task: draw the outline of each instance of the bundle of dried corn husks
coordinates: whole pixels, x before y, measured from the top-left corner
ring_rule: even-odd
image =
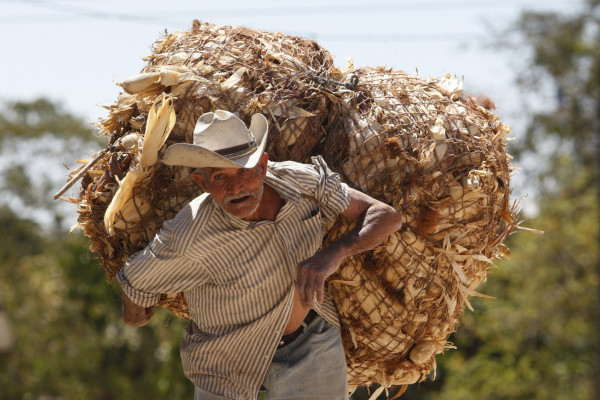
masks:
[[[340,173],[348,184],[404,211],[404,227],[375,250],[347,259],[328,285],[340,312],[351,386],[377,382],[386,386],[419,382],[435,367],[435,356],[449,346],[446,339],[457,328],[459,317],[478,284],[484,281],[490,261],[508,251],[501,242],[515,225],[509,205],[510,162],[504,144],[508,129],[494,114],[463,94],[460,82],[450,77],[430,80],[380,68],[341,71],[333,66],[331,55],[312,40],[242,28],[216,26],[195,21],[191,31],[171,34],[158,41],[142,73],[120,84],[125,90],[99,125],[101,132],[109,137],[109,147],[98,152],[91,162],[70,174],[84,177],[78,199],[70,199],[79,204],[79,227],[88,235],[109,277],[113,278],[131,254],[144,247],[167,219],[200,193],[187,168],[171,167],[159,162],[166,146],[176,142],[190,142],[197,116],[219,108],[235,112],[247,123],[253,113],[263,113],[270,122],[268,150],[271,159],[305,161],[312,155],[322,154],[332,169]],[[181,317],[188,318],[186,302],[181,294],[164,294],[160,304]],[[329,228],[326,240],[334,240],[352,227],[341,217]]]
[[[502,241],[514,227],[514,217],[509,207],[510,162],[504,144],[509,127],[499,122],[497,116],[462,94],[462,86],[456,79],[424,80],[403,73],[374,69],[352,71],[359,79],[358,92],[342,102],[346,109],[330,135],[325,151],[325,159],[354,186],[404,212],[404,227],[375,250],[346,260],[337,274],[328,284],[340,312],[351,383],[360,385],[375,381],[386,385],[415,383],[435,367],[435,356],[449,346],[446,339],[458,327],[458,320],[470,295],[482,296],[474,290],[485,278],[491,260],[508,252]],[[341,218],[328,233],[332,241],[352,227]]]

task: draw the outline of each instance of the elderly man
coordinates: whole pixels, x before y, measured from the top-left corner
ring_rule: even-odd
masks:
[[[185,374],[196,385],[195,399],[255,399],[262,386],[268,400],[290,398],[333,400],[348,398],[346,365],[336,309],[324,286],[326,278],[336,271],[345,257],[373,248],[401,226],[401,216],[395,209],[349,187],[330,171],[321,157],[314,157],[311,165],[289,162],[270,162],[264,151],[267,133],[267,120],[261,114],[254,115],[249,128],[232,113],[220,110],[200,116],[195,129],[193,144],[174,144],[167,149],[163,161],[167,164],[196,168],[193,178],[205,192],[180,211],[173,220],[168,221],[147,248],[131,257],[117,276],[123,290],[124,322],[137,326],[145,325],[151,318],[160,293],[184,292],[191,318],[184,331],[181,353]],[[321,249],[326,224],[340,214],[357,221],[356,227],[342,238]]]

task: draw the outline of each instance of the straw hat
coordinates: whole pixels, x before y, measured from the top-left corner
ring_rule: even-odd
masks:
[[[200,116],[195,126],[192,144],[186,143],[177,143],[172,145],[166,150],[163,160],[164,164],[185,166],[196,168],[212,167],[217,168],[252,168],[257,164],[264,151],[267,136],[268,122],[262,114],[253,114],[249,129],[237,116],[230,112],[222,110],[218,110],[214,112],[206,113]]]

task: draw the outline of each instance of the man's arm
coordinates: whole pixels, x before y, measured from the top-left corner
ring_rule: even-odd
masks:
[[[123,319],[125,323],[135,326],[142,326],[148,323],[153,314],[154,307],[159,301],[162,293],[178,293],[202,284],[208,280],[208,276],[202,265],[199,257],[191,258],[185,254],[192,238],[198,237],[198,232],[210,215],[202,207],[203,198],[198,198],[181,210],[173,219],[165,221],[162,228],[151,242],[142,250],[132,255],[116,276],[122,289]],[[190,205],[198,201],[196,214]]]
[[[358,221],[354,229],[336,241],[319,251],[313,256],[299,263],[297,267],[297,287],[303,307],[314,308],[314,292],[316,291],[319,304],[323,301],[323,293],[325,280],[338,269],[341,262],[344,258],[374,248],[385,240],[388,236],[402,227],[402,214],[390,206],[354,189],[350,189],[351,193],[351,200],[349,205],[342,215],[351,219]]]
[[[123,313],[123,320],[126,324],[138,327],[146,325],[150,320],[154,313],[154,306],[146,307],[141,306],[135,303],[122,291]]]

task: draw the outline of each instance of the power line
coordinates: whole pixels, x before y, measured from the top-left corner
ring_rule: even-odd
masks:
[[[394,11],[428,11],[469,9],[470,10],[486,10],[501,9],[508,10],[523,9],[522,4],[509,4],[502,2],[465,1],[458,3],[454,3],[446,1],[430,1],[408,4],[396,3],[346,4],[343,6],[329,5],[319,5],[318,7],[302,6],[255,7],[250,8],[220,9],[203,9],[202,12],[212,16],[247,16],[252,15],[273,16],[334,14],[332,15],[377,13],[388,13]],[[544,2],[544,7],[555,4],[559,6],[572,8],[573,4],[565,4],[565,2],[554,2]],[[175,12],[198,12],[195,10],[179,10]]]
[[[433,0],[419,3],[394,3],[358,4],[339,6],[328,4],[317,7],[303,6],[285,6],[224,9],[203,9],[202,13],[208,18],[226,14],[231,17],[273,16],[306,15],[314,15],[322,14],[341,15],[406,11],[413,11],[449,9],[468,9],[488,10],[497,9],[502,10],[522,8],[522,4],[510,4],[505,1],[501,3],[496,2],[492,3],[477,1],[469,1],[453,2]],[[120,21],[131,23],[156,23],[166,25],[181,25],[189,22],[196,11],[179,10],[168,12],[160,11],[160,16],[137,14],[105,12],[49,0],[19,0],[20,5],[24,3],[34,7],[48,9],[63,14],[36,16],[10,16],[0,17],[0,23],[45,23],[72,22],[74,16],[99,20],[107,20]],[[370,33],[366,34],[348,33],[289,33],[304,37],[309,37],[315,40],[323,40],[339,42],[353,41],[386,43],[393,42],[461,41],[466,42],[481,39],[480,34],[475,32],[433,32],[405,34],[401,33]],[[544,6],[555,4],[566,6],[564,2],[545,1]],[[0,2],[17,2],[17,0],[0,0]],[[179,17],[174,14],[183,14],[187,17]],[[170,13],[171,18],[165,16]]]
[[[511,4],[504,2],[463,1],[458,3],[445,1],[428,1],[408,4],[401,3],[347,4],[343,6],[327,4],[316,7],[306,6],[286,6],[264,7],[202,9],[201,13],[209,17],[228,16],[232,17],[271,16],[326,15],[324,14],[339,15],[375,13],[388,13],[396,11],[407,11],[456,10],[468,8],[470,10],[506,10],[523,9],[522,4]],[[95,19],[112,20],[120,20],[130,22],[152,22],[167,23],[175,21],[165,18],[166,15],[175,13],[188,15],[198,13],[198,10],[160,11],[160,16],[156,16],[145,14],[115,13],[96,10],[52,1],[34,0],[21,0],[20,2],[33,6]],[[543,5],[548,6],[553,4],[572,8],[573,4],[565,4],[565,2],[547,2]],[[4,17],[2,22],[10,22],[12,17]],[[15,0],[0,0],[4,2],[15,2]]]
[[[447,33],[441,32],[435,33],[424,33],[402,34],[388,33],[366,34],[350,34],[308,33],[291,33],[297,36],[310,38],[316,41],[322,41],[322,40],[342,42],[347,41],[358,42],[356,41],[369,42],[376,42],[383,43],[387,42],[434,41],[460,41],[481,40],[481,33],[473,32],[451,32]]]
[[[23,3],[39,8],[43,8],[58,12],[62,12],[73,15],[95,19],[106,20],[117,20],[129,22],[145,22],[173,23],[174,21],[164,18],[164,16],[158,17],[147,15],[115,13],[93,10],[77,6],[61,4],[56,2],[39,0],[22,0],[18,2]],[[15,19],[14,15],[13,17],[0,18],[4,22],[10,22]],[[43,16],[51,20],[52,16]],[[13,0],[8,0],[8,2],[16,2]],[[7,0],[2,1],[7,2]]]

